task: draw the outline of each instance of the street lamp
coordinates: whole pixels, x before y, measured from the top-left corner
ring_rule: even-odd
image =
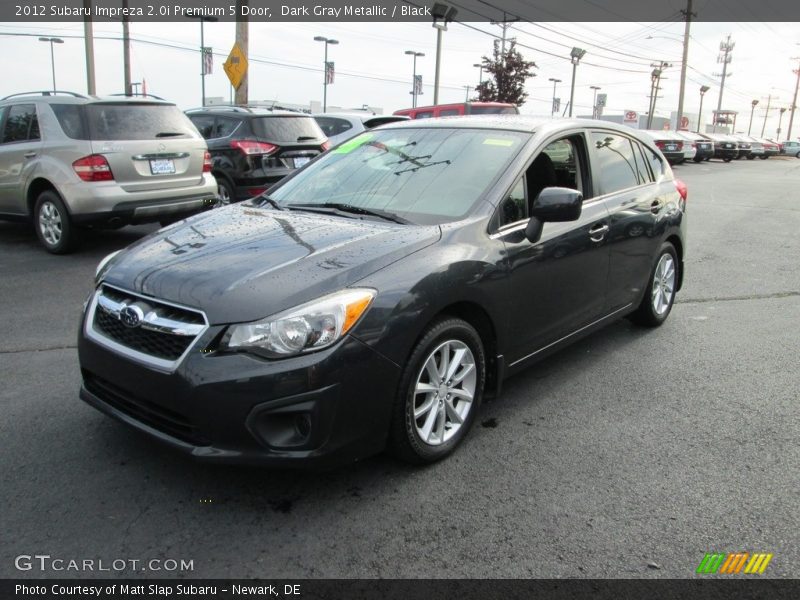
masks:
[[[206,69],[206,49],[204,43],[204,22],[218,22],[218,17],[201,15],[200,11],[194,10],[196,11],[187,11],[185,14],[186,17],[192,19],[198,19],[200,23],[200,35],[201,77],[201,106],[205,107],[206,103],[205,83]]]
[[[437,46],[435,68],[434,95],[433,104],[437,105],[438,101],[440,74],[441,48],[442,40],[442,32],[447,30],[447,24],[455,19],[458,10],[443,3],[435,3],[431,10],[433,21],[432,25],[437,31]]]
[[[781,127],[783,114],[786,112],[787,108],[783,107],[779,109],[779,120],[778,127],[776,133],[776,139],[778,139],[779,140],[781,132]]]
[[[601,89],[601,87],[597,86],[590,86],[590,89],[592,89],[594,93],[593,100],[593,107],[592,118],[597,118],[597,104],[596,100],[597,96],[597,91]]]
[[[324,82],[323,107],[323,113],[325,113],[327,108],[327,97],[328,75],[328,45],[338,45],[338,40],[327,38],[323,36],[315,36],[314,41],[324,42],[324,66],[323,70]]]
[[[755,107],[759,104],[759,100],[754,99],[751,103],[751,113],[748,130],[748,136],[750,135],[752,126],[753,116]]]
[[[53,87],[53,91],[56,92],[56,83],[55,70],[54,55],[53,44],[63,44],[64,40],[60,38],[54,37],[38,37],[39,41],[46,42],[50,42],[51,58],[52,80]]]
[[[412,93],[412,108],[415,108],[417,105],[417,96],[423,93],[421,89],[418,91],[416,80],[416,62],[418,57],[423,57],[426,55],[424,53],[411,50],[407,50],[404,54],[413,56],[413,65],[412,88],[411,95]]]
[[[483,63],[474,63],[473,66],[479,68],[479,81],[478,85],[482,84]]]
[[[703,84],[700,88],[700,106],[698,114],[697,129],[697,133],[701,132],[700,131],[700,126],[701,122],[702,112],[703,99],[706,92],[709,91],[710,87]]]
[[[573,47],[570,54],[571,61],[573,66],[572,81],[570,95],[569,112],[569,116],[572,117],[573,111],[574,91],[575,87],[576,69],[580,60],[586,54],[586,50],[577,47]]]
[[[553,82],[553,97],[551,111],[551,117],[556,111],[556,103],[555,105],[556,97],[556,87],[557,83],[561,82],[562,80],[555,78],[548,78],[550,79],[548,80]]]

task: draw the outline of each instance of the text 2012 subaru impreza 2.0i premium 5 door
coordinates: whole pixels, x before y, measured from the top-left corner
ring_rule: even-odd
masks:
[[[498,393],[503,379],[586,333],[627,314],[644,325],[660,325],[668,316],[683,276],[686,191],[652,143],[629,129],[595,121],[473,117],[395,124],[360,135],[327,152],[257,199],[197,216],[163,229],[102,262],[84,315],[78,347],[83,378],[82,398],[102,411],[196,457],[217,461],[313,464],[351,460],[388,449],[411,462],[430,462],[449,454],[467,434],[486,395]]]

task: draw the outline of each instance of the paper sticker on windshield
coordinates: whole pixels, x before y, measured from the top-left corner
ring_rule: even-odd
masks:
[[[483,145],[500,146],[505,147],[509,147],[514,144],[514,140],[512,139],[487,138],[483,141]]]
[[[347,154],[367,143],[375,136],[371,133],[365,133],[354,138],[342,144],[332,151],[333,153],[342,154]]]

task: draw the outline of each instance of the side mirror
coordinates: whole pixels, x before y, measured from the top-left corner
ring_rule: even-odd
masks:
[[[581,192],[570,188],[554,187],[547,187],[541,191],[533,203],[532,216],[543,222],[565,222],[577,220],[581,214],[583,197]]]
[[[565,222],[577,220],[581,215],[583,197],[581,192],[570,188],[554,187],[549,187],[542,190],[534,201],[532,210],[532,214],[525,231],[526,238],[532,243],[538,242],[541,236],[544,222]]]

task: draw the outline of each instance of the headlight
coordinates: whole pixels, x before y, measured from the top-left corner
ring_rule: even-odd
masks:
[[[246,350],[272,358],[281,358],[321,349],[332,345],[344,336],[355,324],[370,305],[376,294],[376,290],[360,288],[344,290],[324,297],[257,322],[231,325],[223,337],[220,350]]]
[[[122,251],[118,250],[109,254],[101,260],[96,269],[95,278],[95,284],[99,283],[109,266],[110,261],[118,254]]]

